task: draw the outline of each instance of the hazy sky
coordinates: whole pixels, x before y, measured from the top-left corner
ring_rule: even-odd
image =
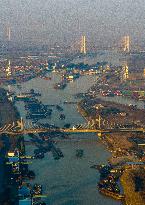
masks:
[[[89,41],[96,42],[107,42],[112,41],[118,39],[123,35],[128,34],[132,36],[132,39],[136,39],[145,38],[145,0],[0,0],[0,39],[4,36],[5,29],[7,25],[10,25],[12,30],[12,39],[16,41],[23,41],[46,42],[50,43],[57,42],[65,42],[69,44],[71,42],[75,39],[79,38],[80,35],[84,33],[87,37]]]

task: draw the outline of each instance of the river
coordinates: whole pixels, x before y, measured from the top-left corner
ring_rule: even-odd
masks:
[[[127,60],[127,57],[124,58],[124,56],[122,54],[115,51],[111,51],[103,50],[105,51],[101,50],[103,51],[98,51],[97,53],[84,56],[83,58],[81,57],[76,57],[73,61],[73,63],[81,63],[90,64],[88,65],[96,64],[98,62],[107,62],[108,64],[115,65],[120,65],[124,64],[124,61]]]
[[[119,104],[128,105],[132,105],[137,106],[138,109],[145,109],[145,103],[142,101],[140,101],[129,98],[121,96],[107,97],[103,97],[100,95],[98,95],[99,98],[106,101],[114,102]]]
[[[97,170],[89,168],[92,164],[106,164],[110,154],[102,144],[95,134],[85,133],[87,134],[72,134],[71,136],[72,140],[61,140],[57,143],[57,147],[59,147],[65,156],[59,160],[54,160],[52,153],[46,153],[44,158],[40,160],[38,159],[33,160],[29,167],[30,169],[35,171],[36,175],[36,179],[30,183],[39,183],[43,185],[43,190],[47,197],[43,199],[48,203],[46,204],[55,205],[118,205],[121,203],[114,200],[106,197],[100,194],[97,189],[97,183],[99,180],[99,174]],[[63,90],[54,90],[53,84],[60,81],[59,75],[55,73],[51,73],[52,80],[48,81],[39,78],[33,79],[28,82],[22,84],[21,92],[25,92],[33,88],[34,89],[42,94],[40,100],[45,104],[59,104],[63,107],[66,118],[64,121],[59,119],[59,112],[53,107],[52,119],[45,119],[45,122],[54,123],[59,126],[62,126],[66,123],[71,123],[71,127],[75,124],[85,123],[85,119],[77,112],[77,108],[76,104],[63,105],[63,101],[67,100],[70,101],[75,101],[73,94],[81,92],[85,92],[94,84],[96,80],[96,76],[84,76],[77,80],[72,83],[69,83],[67,87]],[[25,120],[25,112],[23,103],[17,103],[17,106],[22,116]],[[35,147],[32,145],[26,145],[26,154],[29,155],[33,154]],[[76,149],[84,149],[84,156],[81,158],[76,158]],[[16,86],[11,87],[16,93],[20,93],[20,90]],[[26,138],[29,136],[25,136]]]

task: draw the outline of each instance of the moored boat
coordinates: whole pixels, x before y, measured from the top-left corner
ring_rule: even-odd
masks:
[[[65,115],[64,114],[60,114],[60,119],[63,120],[65,119]]]
[[[76,152],[76,157],[80,157],[80,158],[84,155],[84,151],[81,149],[77,149]]]

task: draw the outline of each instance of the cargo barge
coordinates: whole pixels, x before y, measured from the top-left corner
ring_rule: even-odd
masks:
[[[66,83],[62,81],[62,82],[58,83],[57,82],[54,86],[55,89],[64,89],[65,88],[67,84]]]

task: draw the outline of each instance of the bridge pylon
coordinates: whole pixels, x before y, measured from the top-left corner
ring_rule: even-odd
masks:
[[[81,39],[81,47],[80,51],[82,54],[86,54],[86,36],[84,34]]]
[[[24,121],[22,117],[21,116],[20,120],[17,121],[17,126],[15,127],[20,128],[21,131],[25,130],[24,129]]]
[[[98,128],[101,129],[101,118],[100,114],[97,120],[96,118],[96,122],[98,122]]]

